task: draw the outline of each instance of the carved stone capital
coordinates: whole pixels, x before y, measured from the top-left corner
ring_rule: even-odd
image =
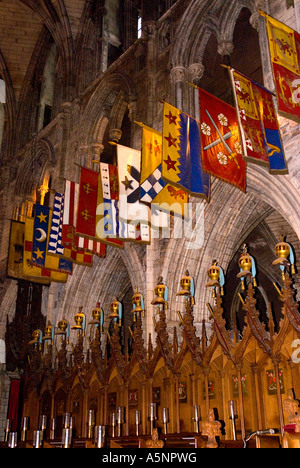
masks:
[[[170,75],[172,83],[179,83],[184,81],[186,77],[186,69],[185,67],[177,66],[179,67],[174,67],[171,71]]]
[[[226,56],[231,55],[234,49],[234,45],[231,41],[223,40],[222,42],[221,40],[218,46],[218,54],[222,56]]]
[[[129,113],[129,118],[131,122],[133,122],[135,117],[137,106],[137,102],[134,98],[128,105]]]
[[[100,143],[95,143],[91,145],[91,148],[94,160],[95,159],[100,159],[100,157],[102,153],[104,150],[104,145]]]
[[[109,133],[109,137],[111,140],[116,142],[120,140],[122,136],[122,131],[119,129],[111,129]]]
[[[205,69],[204,65],[201,63],[194,63],[189,66],[188,71],[190,78],[191,82],[192,82],[197,85],[199,83],[203,76]]]
[[[250,23],[253,28],[258,31],[259,31],[260,28],[262,24],[262,19],[261,15],[257,12],[253,13],[250,18]]]
[[[147,21],[143,23],[143,37],[152,36],[156,29],[156,24],[158,24],[154,21]]]

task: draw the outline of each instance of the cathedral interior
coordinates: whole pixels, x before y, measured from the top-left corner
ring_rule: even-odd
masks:
[[[153,447],[242,447],[246,440],[252,447],[300,448],[300,314],[298,310],[300,239],[300,121],[277,114],[288,172],[272,175],[265,166],[247,162],[245,192],[211,174],[209,200],[190,194],[192,215],[180,236],[175,227],[183,220],[169,212],[170,231],[159,230],[149,242],[127,241],[120,247],[104,241],[105,254],[83,248],[92,263],[72,262],[72,274],[63,275],[63,280],[26,275],[22,269],[25,245],[12,238],[13,226],[20,228],[33,218],[37,206],[53,208],[56,193],[64,193],[67,180],[80,185],[82,167],[98,173],[101,163],[118,166],[118,146],[142,150],[142,124],[162,133],[165,101],[192,118],[198,119],[197,90],[202,89],[233,108],[237,105],[228,69],[236,70],[271,92],[276,106],[276,92],[264,12],[296,31],[300,31],[300,4],[298,0],[0,0],[0,84],[4,83],[0,110],[0,446],[89,447]],[[281,253],[288,244],[292,260]],[[201,236],[194,227],[201,224]]]

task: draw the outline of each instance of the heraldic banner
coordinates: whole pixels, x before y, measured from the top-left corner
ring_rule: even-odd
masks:
[[[236,187],[245,192],[246,188],[246,163],[243,159],[242,152],[242,146],[239,133],[239,129],[237,120],[236,109],[203,90],[199,88],[200,106],[201,136],[202,166],[204,171]]]
[[[162,178],[169,183],[181,189],[192,196],[204,198],[208,201],[210,198],[210,176],[203,171],[201,159],[200,125],[198,121],[165,102],[164,108],[163,127],[163,147],[162,170]]]
[[[270,52],[277,95],[280,115],[300,123],[300,34],[291,28],[260,11],[259,13],[266,18],[266,22],[268,35]]]
[[[245,160],[252,163],[268,167],[271,174],[286,174],[288,173],[280,131],[272,93],[260,85],[254,82],[249,78],[231,68],[230,72],[234,92],[243,146],[243,152]]]
[[[140,202],[159,206],[157,207],[166,212],[174,212],[174,215],[185,216],[185,209],[188,202],[188,194],[182,190],[165,182],[162,178],[162,133],[157,131],[142,124],[138,124],[143,127],[142,148],[142,162],[140,186]]]

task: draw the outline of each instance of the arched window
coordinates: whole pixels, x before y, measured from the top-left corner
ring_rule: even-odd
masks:
[[[122,15],[123,19],[122,36],[122,44],[123,50],[127,50],[142,34],[142,22],[143,20],[142,15],[141,0],[125,0],[123,4]]]
[[[200,86],[212,94],[218,97],[229,104],[234,105],[232,87],[229,76],[228,70],[222,67],[222,64],[231,66],[259,83],[263,84],[262,66],[258,33],[252,26],[250,22],[251,13],[247,8],[243,8],[237,20],[232,41],[228,41],[218,42],[216,36],[212,33],[208,41],[203,58],[203,63],[205,70]]]
[[[50,122],[52,118],[52,111],[54,94],[55,76],[55,72],[57,57],[57,49],[55,44],[53,44],[48,55],[45,65],[42,79],[40,87],[39,109],[38,114],[37,131],[38,131],[47,126]]]

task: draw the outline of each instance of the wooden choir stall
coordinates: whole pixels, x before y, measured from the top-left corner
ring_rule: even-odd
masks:
[[[132,299],[133,325],[130,329],[131,353],[125,352],[121,343],[122,317],[122,306],[116,298],[112,302],[109,320],[113,321],[113,333],[104,329],[104,311],[98,303],[89,322],[81,307],[75,318],[75,325],[71,327],[67,320],[61,319],[55,328],[50,322],[44,331],[36,330],[31,341],[30,364],[26,378],[22,425],[17,446],[31,447],[100,448],[223,448],[292,448],[300,446],[300,416],[299,412],[300,386],[299,358],[300,338],[300,318],[293,285],[294,267],[289,260],[291,246],[282,241],[276,246],[276,265],[281,268],[283,281],[281,289],[275,285],[282,304],[282,318],[276,333],[271,311],[267,323],[262,322],[257,308],[254,260],[245,247],[239,261],[241,285],[240,299],[244,314],[245,326],[242,333],[227,329],[222,307],[223,298],[224,272],[215,260],[208,272],[207,288],[211,288],[214,304],[208,304],[212,331],[207,339],[207,324],[203,321],[201,334],[194,325],[194,280],[188,271],[181,280],[178,295],[185,299],[184,311],[178,311],[179,327],[171,334],[167,326],[168,288],[161,277],[154,291],[153,303],[157,314],[153,317],[156,336],[155,344],[149,337],[147,347],[143,330],[144,305],[143,296],[136,290]],[[75,330],[76,342],[71,343],[71,335]],[[13,437],[7,429],[6,442]]]

